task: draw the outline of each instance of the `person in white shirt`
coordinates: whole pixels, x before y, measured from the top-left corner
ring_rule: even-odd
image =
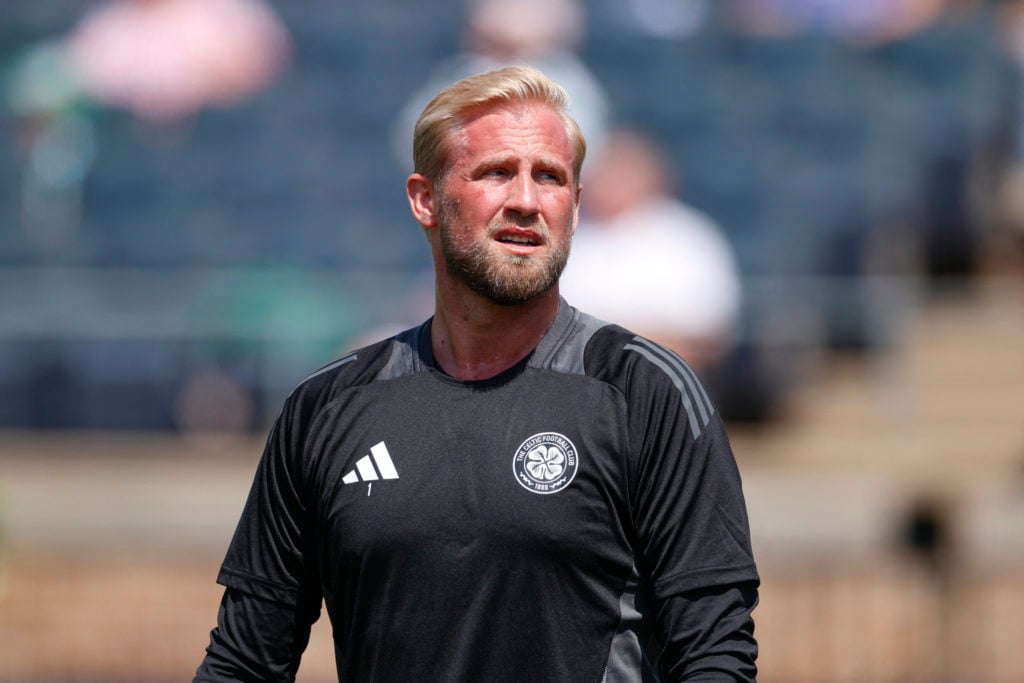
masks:
[[[569,263],[562,277],[562,290],[568,300],[598,317],[614,321],[673,349],[698,370],[712,370],[734,343],[741,308],[742,290],[740,273],[731,244],[714,220],[674,196],[672,165],[647,136],[636,130],[622,128],[612,131],[584,177],[587,196]]]

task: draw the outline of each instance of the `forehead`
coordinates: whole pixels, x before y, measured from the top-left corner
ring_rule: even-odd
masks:
[[[571,166],[573,158],[572,146],[565,123],[558,113],[547,105],[536,103],[518,103],[514,105],[492,106],[472,114],[468,117],[454,141],[453,165],[473,162],[491,156],[510,156],[523,157],[542,156]]]

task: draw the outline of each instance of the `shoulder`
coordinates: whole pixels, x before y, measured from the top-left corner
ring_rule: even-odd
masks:
[[[422,325],[351,351],[315,371],[300,382],[286,399],[285,411],[306,418],[316,414],[319,410],[348,391],[380,380],[387,379],[414,372],[417,366],[417,344]]]
[[[706,429],[716,412],[712,401],[698,375],[680,355],[664,346],[620,326],[610,324],[600,328],[591,338],[584,354],[583,362],[586,374],[616,387],[625,397],[627,404],[642,412],[651,413],[674,412],[685,416],[692,436],[696,438]]]
[[[682,358],[672,351],[621,325],[603,320],[563,302],[563,306],[552,329],[536,351],[534,364],[545,366],[552,370],[581,374],[613,384],[624,390],[633,382],[670,382],[681,373],[691,374],[689,367]]]
[[[622,386],[638,378],[646,382],[670,381],[681,373],[689,374],[693,372],[683,358],[668,348],[617,324],[604,324],[592,335],[585,349],[583,363],[587,374]]]

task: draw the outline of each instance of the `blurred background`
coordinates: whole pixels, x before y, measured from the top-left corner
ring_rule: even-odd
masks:
[[[765,683],[1024,681],[1024,28],[1024,2],[1011,0],[480,0],[266,3],[255,0],[16,0],[0,4],[0,682],[188,681],[202,657],[221,592],[214,581],[271,422],[283,398],[304,376],[357,344],[426,319],[432,303],[429,254],[404,198],[412,123],[429,93],[466,74],[505,62],[530,61],[566,85],[590,143],[578,244],[566,275],[567,297],[677,348],[698,368],[727,422],[743,477],[763,586],[756,618]],[[298,677],[307,683],[334,679],[329,626],[319,622]]]

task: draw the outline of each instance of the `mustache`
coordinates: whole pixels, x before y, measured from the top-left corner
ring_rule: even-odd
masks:
[[[547,243],[550,238],[550,230],[546,223],[537,216],[504,216],[493,221],[488,226],[487,233],[488,237],[493,237],[501,230],[508,227],[513,227],[523,229],[528,229],[535,233]]]

